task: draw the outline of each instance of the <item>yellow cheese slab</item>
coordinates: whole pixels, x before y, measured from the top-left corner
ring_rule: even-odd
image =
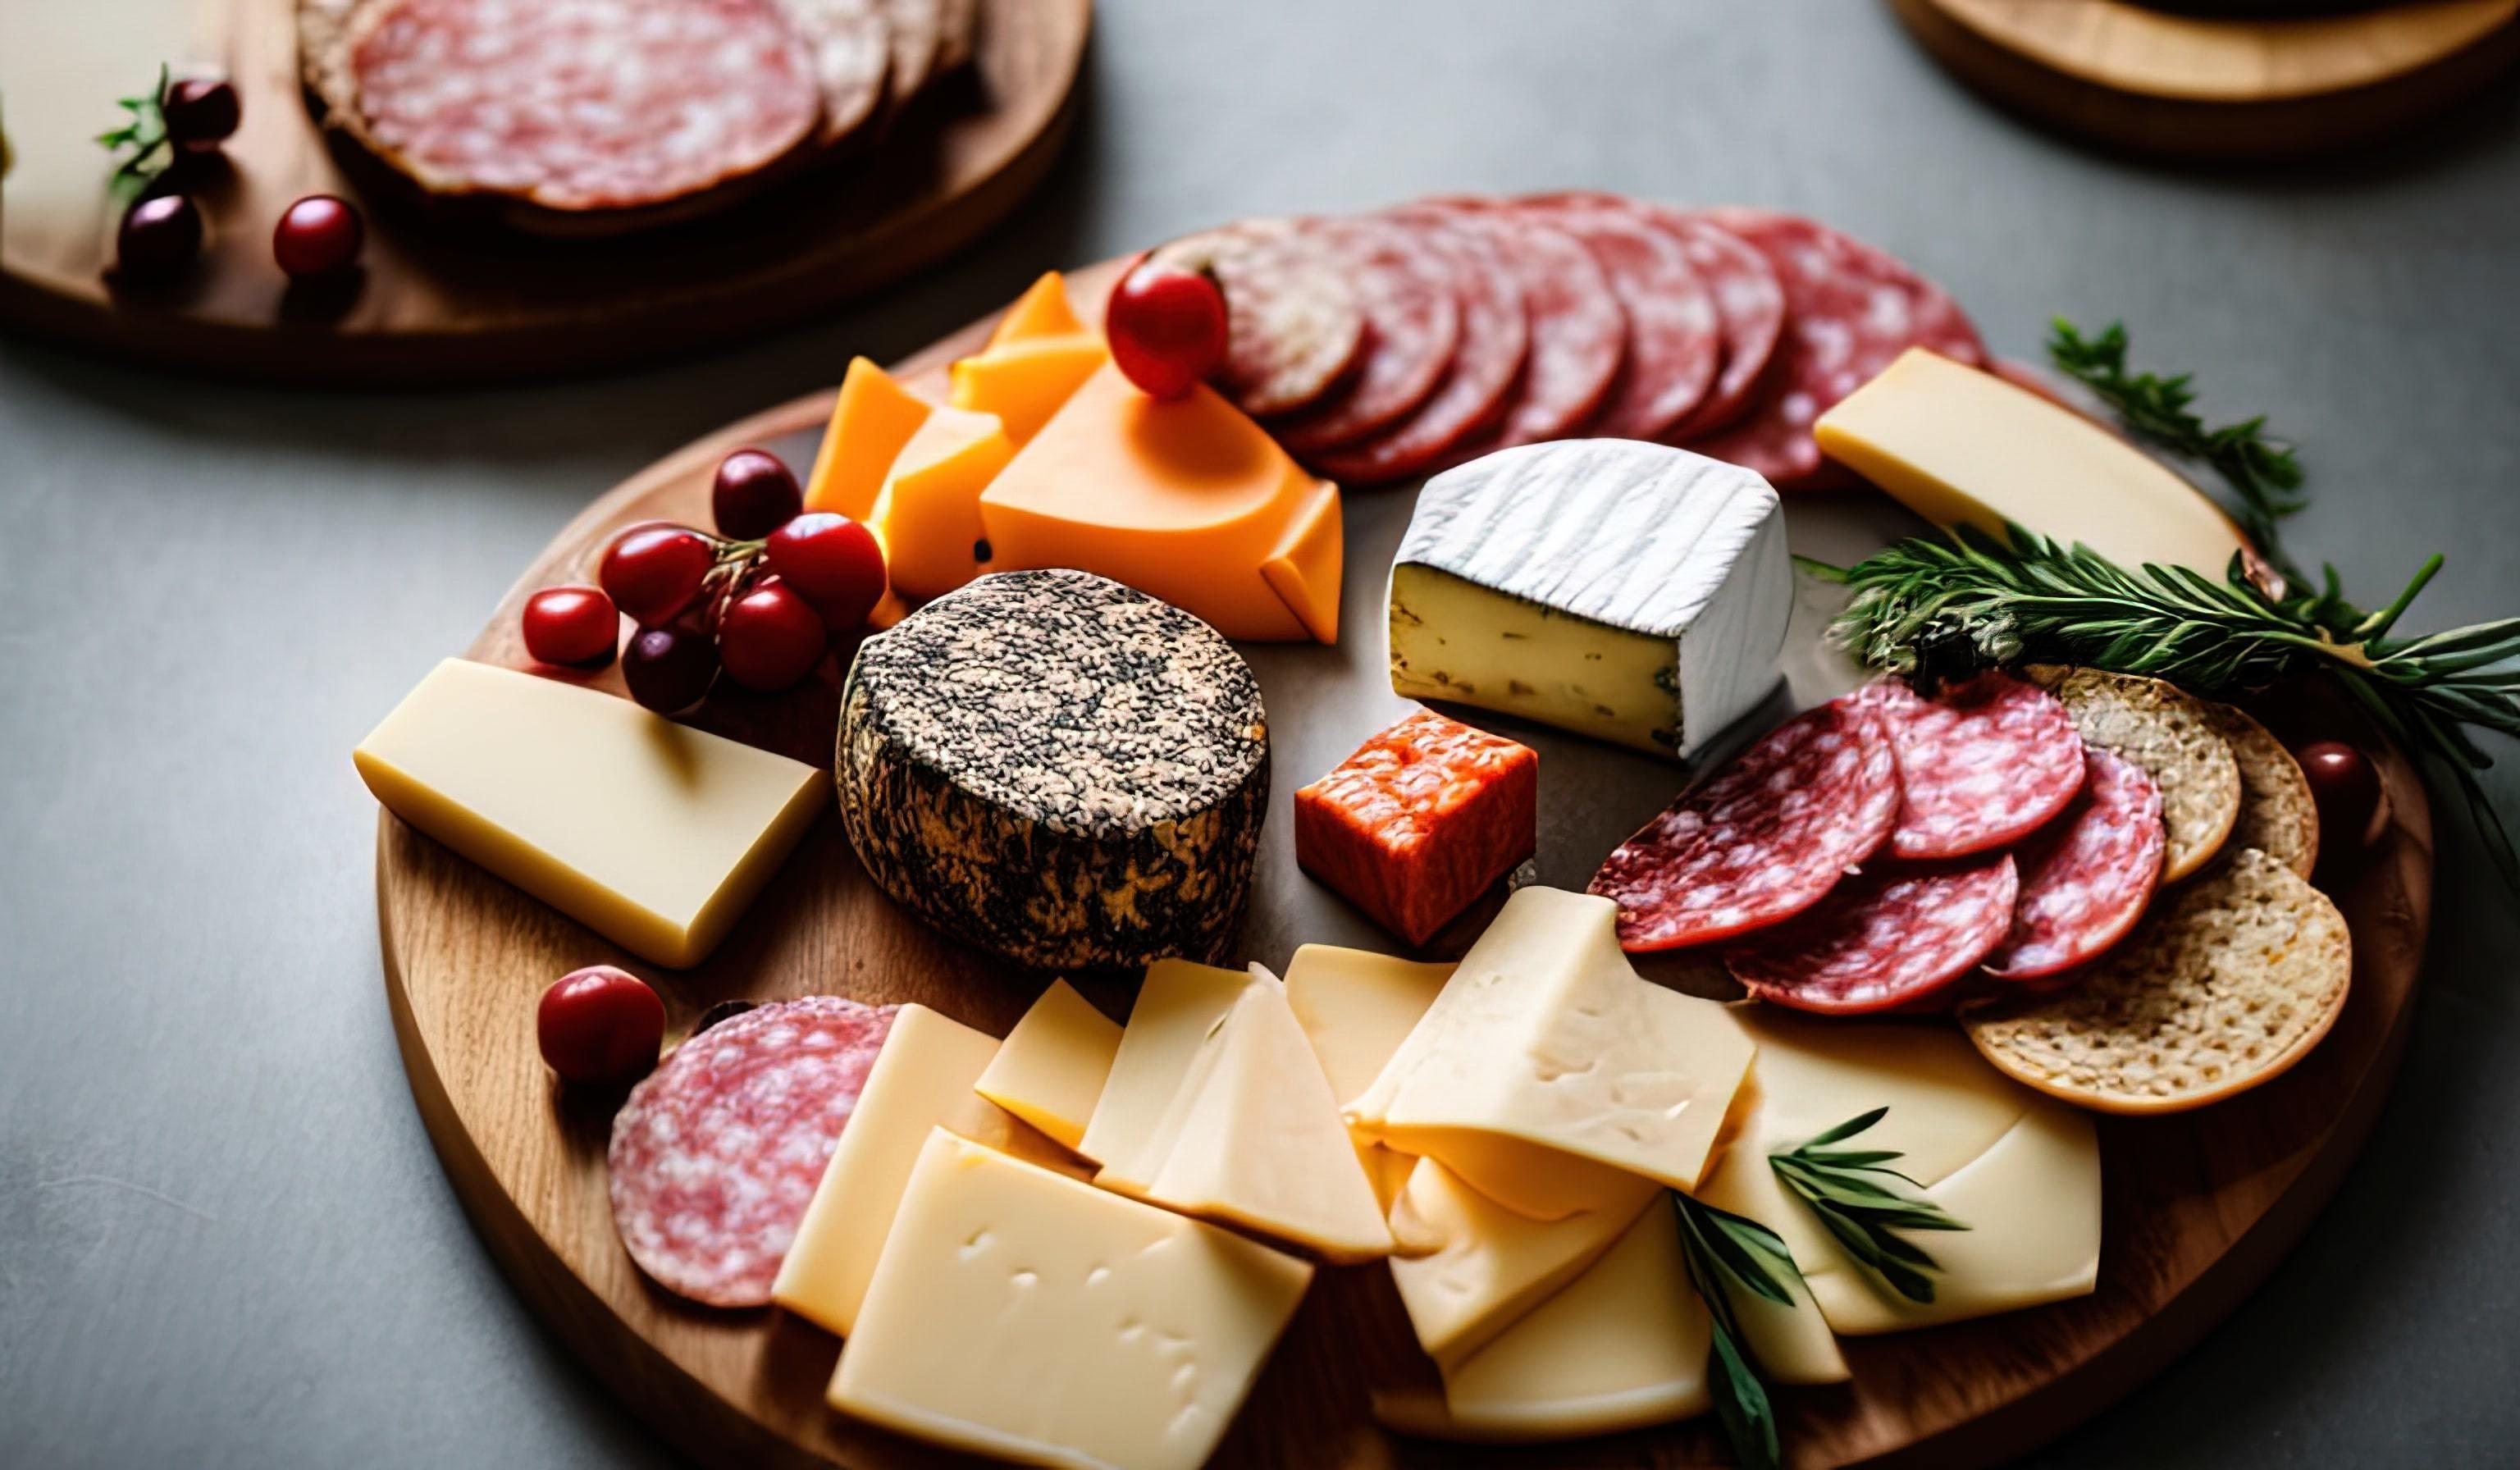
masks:
[[[1305,473],[1257,423],[1202,384],[1177,400],[1153,401],[1107,364],[1089,376],[982,496],[980,509],[997,570],[1070,566],[1107,576],[1185,608],[1233,640],[1334,642],[1343,553],[1337,489]]]
[[[1450,963],[1418,962],[1366,951],[1313,944],[1297,949],[1284,978],[1286,998],[1333,1091],[1343,1103],[1364,1093],[1432,1002],[1457,966]],[[1357,1137],[1356,1145],[1383,1211],[1388,1212],[1407,1181],[1416,1160],[1368,1137]]]
[[[1084,1184],[938,1132],[924,1145],[828,1396],[832,1407],[933,1444],[1025,1464],[1082,1469],[1197,1470],[1214,1450],[1310,1283],[1310,1266],[1221,1228]]]
[[[1176,1101],[1189,1089],[1195,1069],[1214,1060],[1210,1042],[1244,988],[1255,982],[1253,971],[1226,969],[1168,958],[1148,966],[1095,1111],[1077,1147],[1080,1153],[1103,1166],[1096,1182],[1126,1191],[1142,1190],[1165,1153],[1168,1127],[1178,1128]]]
[[[1088,331],[1074,311],[1061,273],[1054,271],[1045,273],[1009,307],[992,332],[986,346],[992,348],[1030,338],[1072,335]]]
[[[975,1091],[1068,1148],[1079,1146],[1113,1064],[1123,1032],[1063,980],[1055,980],[1012,1030],[975,1085]]]
[[[1600,1258],[1663,1190],[1656,1182],[1633,1176],[1632,1199],[1617,1210],[1587,1211],[1556,1222],[1536,1222],[1492,1202],[1432,1160],[1419,1159],[1392,1209],[1391,1233],[1411,1250],[1390,1263],[1394,1279],[1422,1350],[1440,1363],[1456,1363],[1478,1350]]]
[[[1347,1107],[1350,1123],[1401,1151],[1435,1158],[1490,1198],[1537,1220],[1558,1220],[1585,1210],[1616,1210],[1633,1197],[1632,1175],[1693,1189],[1710,1161],[1729,1105],[1748,1070],[1753,1045],[1729,1008],[1653,985],[1637,974],[1616,943],[1616,904],[1599,897],[1531,886],[1513,894],[1371,1088]]]
[[[1035,336],[992,346],[951,365],[950,406],[996,415],[1018,447],[1033,437],[1084,380],[1110,359],[1101,337],[1080,333],[1058,336]]]
[[[2011,382],[1918,347],[1907,350],[1879,375],[1822,415],[1813,428],[1822,450],[1938,525],[1967,524],[2001,537],[2008,520],[2062,543],[2081,542],[2130,569],[2145,562],[2185,565],[2218,579],[2244,543],[2236,527],[2194,487],[2130,444],[2086,418]]]
[[[671,967],[695,966],[713,950],[831,800],[827,771],[683,726],[609,694],[517,671],[452,658],[441,662],[355,749],[353,763],[380,802],[417,828],[643,958]]]
[[[839,1335],[850,1334],[914,1167],[932,1130],[941,1129],[979,1145],[1017,1154],[1047,1165],[1062,1154],[1043,1136],[971,1091],[999,1048],[997,1040],[914,1002],[898,1012],[772,1286],[776,1304]]]
[[[932,598],[965,585],[982,570],[979,552],[986,538],[977,505],[984,490],[1011,460],[1015,450],[996,417],[948,407],[933,410],[899,451],[869,518],[884,546],[891,590],[907,598]]]
[[[912,394],[870,360],[852,358],[808,481],[804,504],[808,511],[838,512],[860,520],[868,519],[894,461],[927,418],[933,406]]]

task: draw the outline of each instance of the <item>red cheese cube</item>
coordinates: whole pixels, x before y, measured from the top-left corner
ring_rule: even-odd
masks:
[[[1533,855],[1536,845],[1537,754],[1529,748],[1422,709],[1372,737],[1336,769],[1294,794],[1295,848],[1299,866],[1413,946],[1422,945],[1490,886]]]

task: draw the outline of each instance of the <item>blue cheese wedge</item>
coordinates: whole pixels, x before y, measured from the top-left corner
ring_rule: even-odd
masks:
[[[1547,442],[1499,452],[1438,475],[1425,484],[1393,568],[1389,593],[1389,655],[1394,690],[1405,695],[1475,705],[1653,752],[1688,756],[1756,705],[1775,685],[1793,596],[1779,497],[1757,472],[1677,449],[1624,439]]]

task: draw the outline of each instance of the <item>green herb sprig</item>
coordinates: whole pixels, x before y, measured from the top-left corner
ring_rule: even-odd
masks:
[[[138,197],[175,160],[175,146],[166,126],[163,108],[170,84],[170,69],[162,63],[156,87],[145,96],[120,98],[117,105],[131,115],[123,126],[98,135],[95,142],[117,154],[127,148],[131,154],[119,159],[110,187],[115,199],[125,201]]]
[[[1803,1201],[1850,1258],[1907,1300],[1924,1305],[1934,1300],[1934,1283],[1926,1273],[1940,1268],[1926,1251],[1895,1232],[1899,1230],[1958,1231],[1970,1229],[1930,1199],[1919,1198],[1917,1182],[1890,1166],[1905,1156],[1898,1150],[1830,1148],[1867,1131],[1887,1115],[1886,1105],[1845,1121],[1792,1149],[1772,1152],[1769,1163],[1781,1183]],[[1907,1185],[1908,1190],[1893,1189],[1888,1180]]]
[[[1727,1283],[1733,1283],[1760,1297],[1791,1309],[1795,1302],[1783,1280],[1802,1280],[1788,1248],[1775,1232],[1755,1222],[1704,1204],[1674,1191],[1680,1234],[1691,1283],[1705,1303],[1712,1326],[1707,1380],[1716,1413],[1742,1470],[1774,1470],[1782,1463],[1779,1430],[1772,1401],[1738,1325]]]

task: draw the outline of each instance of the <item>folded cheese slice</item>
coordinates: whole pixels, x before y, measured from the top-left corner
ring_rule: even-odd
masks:
[[[1392,1275],[1422,1350],[1440,1364],[1457,1363],[1479,1350],[1599,1259],[1664,1190],[1658,1183],[1632,1175],[1631,1197],[1613,1207],[1582,1212],[1554,1222],[1537,1222],[1494,1203],[1431,1159],[1418,1159],[1391,1211],[1392,1232],[1404,1252],[1391,1261]]]
[[[1297,950],[1283,978],[1288,1002],[1336,1096],[1343,1101],[1364,1092],[1431,1004],[1456,967],[1452,963],[1413,961],[1360,950],[1308,943]],[[1382,1209],[1388,1212],[1408,1179],[1416,1160],[1367,1136],[1354,1140]]]

